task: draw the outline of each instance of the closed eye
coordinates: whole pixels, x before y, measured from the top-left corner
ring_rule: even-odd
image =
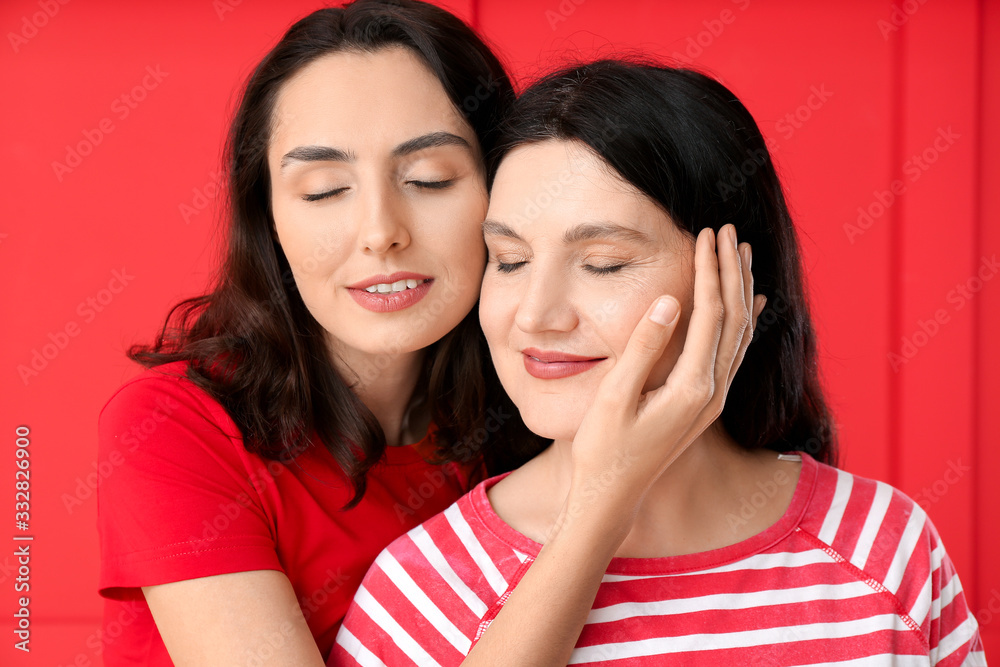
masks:
[[[585,270],[597,275],[603,275],[613,273],[625,268],[628,264],[618,264],[620,265],[615,265],[603,267],[597,267],[589,265],[585,265]]]
[[[345,187],[335,189],[325,192],[320,193],[303,195],[302,199],[309,202],[317,201],[329,198],[340,194],[350,188]]]
[[[511,273],[523,265],[527,263],[526,261],[517,262],[513,263],[505,263],[498,261],[497,264],[497,271],[503,273]]]
[[[447,188],[454,183],[454,179],[448,179],[450,180],[432,181],[408,181],[406,182],[420,188],[438,190]]]

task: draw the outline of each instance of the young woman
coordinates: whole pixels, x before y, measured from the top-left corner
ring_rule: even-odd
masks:
[[[488,204],[482,153],[492,148],[497,120],[514,96],[500,61],[460,20],[428,3],[361,1],[340,9],[320,10],[297,22],[257,67],[246,86],[229,135],[227,151],[231,221],[229,245],[218,286],[209,295],[184,302],[153,346],[132,351],[131,357],[151,368],[113,395],[100,416],[100,458],[117,464],[99,490],[100,593],[108,598],[106,619],[120,622],[124,634],[107,645],[106,665],[322,664],[353,593],[377,552],[398,535],[444,508],[466,490],[477,465],[504,471],[536,451],[541,440],[528,435],[493,374],[474,310],[486,258],[480,228]]]
[[[488,205],[484,156],[494,148],[497,121],[513,99],[512,86],[496,57],[460,20],[433,5],[407,0],[361,0],[342,8],[321,10],[296,23],[258,66],[247,83],[227,141],[231,238],[217,285],[210,294],[184,302],[172,312],[154,345],[132,350],[132,358],[150,367],[111,396],[99,419],[100,457],[115,468],[98,489],[98,525],[102,555],[99,591],[106,599],[106,623],[118,629],[102,655],[106,665],[323,665],[354,591],[377,553],[396,537],[448,506],[479,476],[510,470],[541,450],[546,442],[528,431],[496,379],[478,323],[477,300],[487,257],[480,227]],[[637,332],[637,344],[656,340],[660,326]],[[687,429],[689,415],[670,416]]]
[[[831,421],[822,397],[794,229],[761,134],[746,109],[727,88],[702,74],[650,64],[600,61],[551,74],[522,94],[500,140],[485,233],[489,253],[479,315],[499,377],[530,429],[554,442],[518,470],[487,479],[441,514],[401,537],[380,554],[359,589],[337,639],[329,665],[644,665],[985,664],[977,628],[950,560],[927,514],[897,489],[832,468]],[[689,440],[664,427],[662,452],[608,430],[606,439],[594,438],[594,423],[616,403],[639,416],[660,405],[697,413],[708,401],[710,383],[691,371],[712,356],[716,334],[734,335],[722,313],[750,310],[754,286],[776,302],[776,320],[753,339],[723,407]],[[666,330],[671,340],[642,381],[621,376],[633,329],[649,316],[648,303],[664,292],[678,298],[681,316]],[[749,155],[757,166],[739,190],[720,186]],[[736,234],[754,244],[753,281],[748,257],[739,258]],[[527,214],[524,204],[548,192],[548,202]],[[718,265],[712,239],[718,228]],[[550,594],[536,597],[547,579]]]

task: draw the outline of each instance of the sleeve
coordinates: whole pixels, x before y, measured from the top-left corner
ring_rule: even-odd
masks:
[[[124,385],[106,404],[98,420],[98,464],[103,473],[97,486],[98,528],[101,557],[98,593],[107,598],[121,600],[142,599],[140,587],[232,572],[268,569],[283,571],[276,552],[275,535],[256,489],[239,433],[220,405],[198,390],[185,379],[150,373]]]
[[[987,664],[976,618],[970,610],[957,572],[941,541],[933,524],[929,518],[927,524],[932,544],[931,559],[931,578],[930,633],[929,642],[931,665],[972,667]]]

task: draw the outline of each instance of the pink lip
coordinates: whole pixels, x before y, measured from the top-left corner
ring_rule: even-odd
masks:
[[[376,275],[346,287],[350,295],[361,307],[373,312],[382,313],[399,311],[409,307],[422,300],[430,290],[434,282],[431,277],[409,272],[397,272],[390,275]],[[390,283],[406,279],[421,280],[425,281],[412,288],[394,293],[367,292],[365,288],[380,283]]]
[[[525,368],[530,375],[539,379],[557,379],[572,376],[586,371],[603,361],[606,357],[596,358],[586,357],[555,351],[544,351],[533,348],[526,348],[522,353]]]
[[[381,274],[375,275],[353,284],[347,286],[348,289],[358,289],[363,290],[370,286],[382,283],[391,283],[406,279],[423,280],[432,280],[430,276],[423,275],[410,272],[396,272],[390,275]]]

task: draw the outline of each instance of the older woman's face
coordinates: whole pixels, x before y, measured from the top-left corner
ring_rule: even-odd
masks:
[[[484,230],[489,257],[481,293],[480,318],[500,379],[530,428],[541,436],[571,441],[604,375],[618,362],[637,323],[657,296],[669,293],[681,303],[681,318],[665,353],[650,375],[647,390],[663,383],[681,351],[692,306],[695,238],[677,229],[663,209],[618,176],[584,145],[575,141],[550,140],[518,147],[505,157],[496,176]]]

